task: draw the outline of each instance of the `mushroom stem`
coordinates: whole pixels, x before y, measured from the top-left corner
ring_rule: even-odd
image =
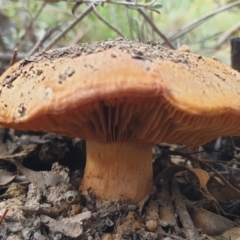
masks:
[[[138,147],[125,143],[118,143],[102,144],[91,141],[87,141],[87,159],[84,176],[80,190],[90,190],[99,198],[105,200],[118,200],[140,202],[146,195],[150,193],[152,185],[152,179],[153,175],[152,170],[152,146],[146,144],[148,147]]]

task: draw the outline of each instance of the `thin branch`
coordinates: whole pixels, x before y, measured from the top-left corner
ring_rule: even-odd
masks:
[[[1,46],[3,51],[6,52],[7,50],[7,49],[4,42],[2,37],[3,35],[0,27],[0,46]]]
[[[234,141],[232,136],[231,138],[230,136],[231,142],[235,150],[240,151],[240,148],[236,146]],[[237,70],[237,69],[236,68],[236,70]]]
[[[39,16],[42,11],[46,5],[46,1],[45,3],[44,1],[40,8],[37,12],[35,16],[31,21],[25,32],[20,38],[20,39],[16,45],[19,47],[20,45],[23,41],[27,35],[30,30],[32,29],[33,25]]]
[[[226,43],[233,34],[240,30],[240,24],[239,22],[233,26],[228,30],[222,34],[222,35],[219,39],[215,47],[217,49],[221,48],[222,45]]]
[[[0,220],[0,225],[1,225],[4,219],[5,219],[8,212],[8,209],[6,209],[3,214]]]
[[[151,32],[152,40],[155,40],[155,33],[152,27]],[[154,18],[153,20],[153,11],[151,11],[150,14],[150,18],[153,23]]]
[[[68,44],[69,46],[73,46],[77,44],[79,44],[79,43],[84,36],[86,35],[90,28],[91,27],[85,26],[83,27],[81,27],[74,37]]]
[[[47,45],[44,49],[44,51],[49,50],[51,48],[58,42],[73,28],[86,16],[94,9],[93,6],[94,5],[89,5],[83,13],[75,20],[62,32]]]
[[[109,23],[103,18],[102,17],[97,11],[95,7],[94,11],[93,11],[97,18],[110,28],[112,30],[118,34],[119,36],[124,37],[125,37],[120,31]]]
[[[227,4],[216,9],[212,12],[211,13],[206,15],[201,18],[196,20],[191,23],[184,26],[183,26],[181,30],[175,33],[168,37],[171,41],[184,35],[190,31],[203,23],[212,17],[224,11],[236,6],[240,4],[240,0],[236,1],[235,1],[232,3]]]
[[[133,2],[129,1],[121,1],[103,0],[61,0],[59,1],[72,2],[79,3],[96,4],[102,5],[105,4],[110,4],[121,5],[129,7],[129,6],[136,7],[141,7],[152,10],[154,3],[157,1],[155,0],[150,1],[152,2],[146,3],[139,3],[136,1]]]
[[[125,10],[127,17],[128,24],[130,32],[131,39],[134,39],[133,34],[133,29],[132,31],[133,27],[133,22],[132,17],[130,17],[129,13],[129,9],[127,8],[125,8]]]
[[[13,54],[13,55],[10,62],[10,66],[13,66],[17,61],[18,50],[19,49],[15,48]]]
[[[176,209],[176,211],[187,234],[188,239],[199,239],[199,235],[187,210],[183,197],[180,192],[176,178],[174,176],[171,187],[172,194],[174,201]]]
[[[45,32],[44,36],[40,39],[37,42],[29,52],[27,55],[30,56],[34,54],[35,52],[41,48],[46,40],[50,38],[55,31],[60,29],[61,25],[58,25],[49,30]]]
[[[157,34],[163,39],[165,44],[169,46],[169,48],[174,49],[175,49],[175,48],[170,42],[168,39],[157,27],[145,13],[142,9],[138,9],[138,11],[148,23]]]
[[[6,62],[10,62],[13,56],[13,54],[9,52],[0,52],[0,60]],[[18,53],[16,59],[16,61],[18,61],[28,56],[24,53]]]

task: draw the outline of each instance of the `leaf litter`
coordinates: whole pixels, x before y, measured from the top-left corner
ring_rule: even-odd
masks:
[[[194,158],[192,154],[183,153],[180,145],[158,145],[154,159],[154,185],[151,193],[141,204],[129,203],[123,203],[116,201],[102,201],[97,199],[89,192],[77,192],[84,168],[84,162],[79,164],[79,157],[72,156],[71,165],[63,166],[65,162],[64,157],[70,153],[69,149],[77,148],[77,151],[83,151],[84,147],[80,144],[81,140],[71,140],[52,135],[35,135],[31,133],[25,133],[24,139],[20,133],[19,137],[14,136],[8,144],[19,145],[18,150],[13,153],[5,153],[0,156],[1,175],[0,180],[0,216],[2,220],[0,226],[0,239],[81,239],[85,240],[98,239],[103,240],[116,239],[220,239],[228,237],[232,239],[238,239],[234,236],[240,236],[239,219],[239,203],[240,195],[238,179],[235,179],[235,184],[231,184],[228,180],[231,173],[227,174],[227,167],[223,175],[214,169],[212,155],[205,156],[198,154],[198,159]],[[45,160],[42,150],[54,143],[56,149],[63,147],[64,151],[53,162],[54,157]],[[32,166],[41,158],[38,168]],[[76,163],[80,166],[78,171],[73,167]],[[50,167],[46,171],[46,162]],[[15,164],[18,168],[13,170]],[[3,141],[2,146],[7,144]],[[20,181],[21,177],[25,181]]]

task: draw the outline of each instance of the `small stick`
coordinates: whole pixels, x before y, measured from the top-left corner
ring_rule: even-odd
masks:
[[[186,232],[188,239],[198,239],[199,235],[198,232],[195,227],[188,212],[180,191],[178,187],[177,181],[174,177],[173,180],[171,188],[172,192],[172,196],[174,197],[175,207],[176,205],[176,211]]]
[[[107,21],[97,12],[96,7],[93,11],[97,18],[110,28],[112,30],[120,36],[124,38],[125,36],[116,28]]]
[[[19,49],[15,48],[10,62],[10,66],[13,66],[17,61],[18,50]]]
[[[174,209],[173,205],[169,191],[169,184],[165,183],[162,180],[161,182],[161,195],[160,193],[158,197],[161,198],[158,200],[162,200],[166,202],[166,204],[161,205],[159,208],[159,213],[162,225],[164,227],[170,226],[171,227],[176,227],[177,225],[176,217],[175,217],[174,213]]]
[[[240,4],[240,0],[238,0],[233,2],[232,2],[219,7],[212,11],[212,12],[205,15],[203,17],[193,21],[184,26],[182,26],[181,30],[178,29],[177,31],[170,36],[168,36],[168,39],[172,41],[180,37],[181,37],[189,32],[214,16],[231,8],[236,6]]]
[[[152,27],[153,31],[154,31],[163,39],[165,44],[168,45],[169,48],[171,49],[175,49],[175,48],[168,39],[157,27],[148,16],[142,9],[138,9],[139,14],[144,18],[147,23],[148,21],[148,24]]]
[[[9,209],[6,209],[2,216],[0,220],[0,225],[1,225],[3,221],[6,217],[8,210]]]
[[[104,0],[94,0],[94,5],[95,4],[100,5],[107,4],[120,5],[128,7],[134,6],[132,7],[141,7],[147,9],[152,9],[154,4],[155,4],[156,0],[152,0],[149,2],[145,3],[139,3],[136,1],[130,2],[132,1],[126,0],[127,1],[122,1]],[[79,3],[83,4],[82,3],[92,4],[93,2],[92,0],[59,0],[61,1],[70,2]]]
[[[25,32],[20,38],[19,43],[18,41],[17,45],[19,48],[20,46],[23,42],[23,41],[29,32],[33,27],[34,24],[39,16],[46,5],[46,2],[43,2],[40,8],[37,12],[33,19],[31,21]]]
[[[46,46],[45,47],[43,50],[46,51],[50,49],[64,37],[69,31],[73,28],[86,16],[94,9],[93,6],[94,5],[89,5],[82,14],[73,21],[69,26],[58,35]]]
[[[43,44],[47,39],[51,37],[54,32],[60,29],[60,25],[58,25],[54,27],[46,32],[42,38],[40,39],[39,40],[27,54],[29,56],[33,55],[36,52],[41,48]]]
[[[240,38],[234,38],[230,40],[231,48],[231,67],[236,70],[240,72]]]
[[[216,45],[215,48],[216,49],[220,49],[222,46],[223,45],[228,41],[228,39],[240,30],[240,23],[238,22],[236,22],[238,23],[233,26],[228,30],[222,34],[218,40]]]

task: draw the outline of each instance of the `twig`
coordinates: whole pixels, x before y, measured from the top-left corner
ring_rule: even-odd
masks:
[[[136,1],[133,2],[129,1],[121,1],[103,0],[62,0],[60,1],[71,2],[79,3],[96,4],[102,5],[104,4],[108,4],[123,5],[129,7],[129,6],[137,7],[141,7],[152,10],[150,9],[154,8],[152,7],[156,1],[157,0],[152,0],[151,2],[145,3],[139,3]]]
[[[14,49],[14,52],[10,62],[10,66],[14,65],[16,62],[17,61],[18,49],[16,49],[18,48]]]
[[[7,49],[4,42],[2,37],[3,35],[1,29],[0,30],[0,46],[1,46],[3,51],[6,52],[7,50]]]
[[[236,1],[235,1],[232,3],[227,4],[216,9],[211,13],[206,15],[201,18],[196,20],[191,23],[187,24],[188,25],[183,26],[181,30],[175,33],[168,37],[168,39],[172,41],[173,40],[182,36],[198,26],[206,21],[210,18],[222,12],[240,4],[240,0]]]
[[[192,160],[192,157],[190,155],[202,153],[206,153],[206,151],[204,150],[193,152],[183,153],[176,150],[170,150],[167,152],[171,155],[179,155],[185,157],[190,159],[188,160]],[[212,152],[220,153],[225,154],[233,158],[236,158],[239,162],[240,160],[240,158],[237,157],[233,155],[223,151],[217,150],[212,150]],[[219,159],[218,161],[220,161]]]
[[[9,52],[0,52],[0,60],[3,61],[10,62],[12,58],[13,54]],[[18,53],[16,59],[18,61],[26,57],[27,55],[24,53]]]
[[[235,150],[240,151],[240,148],[236,146],[234,142],[233,137],[230,137],[231,141],[232,144]]]
[[[103,18],[102,17],[97,11],[95,7],[93,11],[97,18],[105,24],[112,30],[118,34],[119,36],[124,37],[125,37],[120,31],[109,23]]]
[[[44,49],[45,50],[43,51],[48,50],[51,48],[60,40],[73,28],[86,16],[93,10],[93,5],[89,5],[83,13],[75,20],[62,32],[47,45]]]
[[[176,48],[170,43],[170,41],[168,39],[157,27],[145,13],[142,9],[138,9],[138,11],[149,24],[156,33],[163,39],[165,44],[169,46],[169,48],[174,49]]]
[[[20,38],[19,42],[17,44],[18,48],[19,47],[21,43],[22,43],[24,39],[27,35],[30,30],[32,29],[33,25],[39,16],[42,11],[46,5],[46,1],[45,3],[44,1],[40,8],[37,12],[35,16],[31,21],[25,32]]]
[[[219,39],[215,47],[215,49],[217,49],[221,48],[222,45],[227,42],[230,37],[235,33],[240,30],[240,24],[239,22],[233,26],[227,31],[222,34],[222,35]]]
[[[166,204],[160,205],[159,212],[160,218],[162,222],[168,224],[164,227],[170,226],[173,227],[177,226],[177,223],[176,218],[174,214],[174,208],[173,204],[169,191],[169,184],[167,183],[161,182],[161,195],[158,197],[160,201],[162,200],[166,202]]]
[[[30,56],[34,54],[38,49],[40,49],[45,41],[50,38],[53,33],[60,28],[61,25],[58,25],[54,27],[46,32],[42,38],[37,42],[29,52],[27,55]]]
[[[0,225],[1,225],[3,221],[6,217],[8,210],[9,209],[6,209],[3,214],[0,220]]]
[[[133,22],[134,23],[134,27],[136,31],[136,33],[137,39],[141,39],[141,34],[142,36],[141,32],[142,34],[142,30],[140,26],[143,24],[141,23],[140,22],[136,17]]]
[[[239,161],[240,153],[236,154],[236,157],[232,158],[230,161],[226,162],[225,160],[222,164],[224,164],[225,167],[232,166],[234,164],[238,164],[239,166],[240,162]],[[236,170],[240,168],[238,168],[233,169]],[[222,163],[220,162],[218,161],[218,163]]]
[[[125,8],[126,16],[127,16],[128,26],[129,26],[131,39],[134,39],[133,34],[132,27],[133,29],[133,21],[129,14],[129,9]]]
[[[153,40],[155,40],[155,33],[152,27],[151,31],[151,35]],[[151,22],[153,22],[154,18],[153,17],[153,10],[152,12],[151,10],[150,15]]]
[[[172,191],[172,195],[173,195],[177,213],[180,218],[181,222],[183,226],[186,231],[187,237],[189,239],[198,239],[199,235],[189,215],[184,202],[180,191],[178,187],[176,180],[174,176],[171,189]]]
[[[79,44],[79,43],[84,36],[86,35],[90,28],[91,27],[85,26],[81,28],[76,34],[72,40],[71,38],[71,40],[68,44],[69,46],[73,46],[77,44]]]

